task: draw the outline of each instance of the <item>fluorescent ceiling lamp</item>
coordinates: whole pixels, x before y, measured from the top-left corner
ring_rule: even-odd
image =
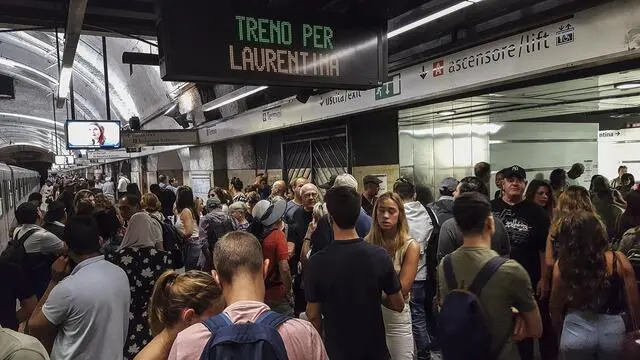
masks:
[[[215,99],[212,104],[203,106],[203,111],[207,112],[234,102],[249,96],[264,90],[268,88],[268,86],[261,86],[238,95],[231,98],[215,104]]]
[[[456,111],[451,110],[449,111],[441,111],[437,113],[437,115],[442,116],[452,116],[456,114]]]
[[[387,34],[387,38],[389,39],[406,32],[431,22],[472,5],[482,0],[470,0],[468,1],[463,1],[457,4],[450,7],[429,15],[423,18],[408,24],[392,31]]]
[[[59,83],[58,94],[58,98],[62,99],[66,99],[68,97],[70,90],[70,85],[71,77],[73,69],[69,67],[63,67],[60,72]]]
[[[616,84],[615,87],[616,89],[623,90],[627,90],[631,89],[640,88],[640,82],[626,82],[628,83],[624,83]]]
[[[59,122],[54,122],[54,121],[50,119],[33,116],[23,114],[0,112],[0,117],[9,117],[27,119],[36,121],[44,123],[51,125],[55,125],[59,127],[64,131],[64,124]]]
[[[172,112],[178,105],[179,104],[173,104],[173,106],[172,106],[162,114],[165,116]]]

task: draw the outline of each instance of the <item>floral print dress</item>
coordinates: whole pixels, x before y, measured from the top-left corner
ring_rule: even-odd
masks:
[[[165,271],[172,268],[172,263],[169,253],[149,247],[137,249],[127,248],[106,255],[107,260],[123,269],[126,273],[129,280],[131,295],[131,302],[129,316],[129,328],[124,350],[124,359],[133,359],[153,338],[147,319],[147,307],[156,279]]]

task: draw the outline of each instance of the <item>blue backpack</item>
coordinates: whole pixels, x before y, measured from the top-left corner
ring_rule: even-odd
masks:
[[[465,289],[457,282],[453,268],[451,255],[447,255],[443,261],[444,274],[447,287],[450,292],[445,296],[439,319],[439,339],[444,360],[496,360],[500,354],[491,351],[492,337],[491,328],[485,310],[479,298],[483,288],[502,265],[506,262],[505,258],[497,256],[488,261],[480,270],[469,287]]]
[[[255,323],[242,323],[234,324],[228,316],[224,313],[212,317],[202,322],[212,334],[201,356],[200,360],[231,360],[235,359],[270,360],[287,360],[288,358],[284,343],[276,328],[290,318],[272,311],[268,311],[260,316]]]

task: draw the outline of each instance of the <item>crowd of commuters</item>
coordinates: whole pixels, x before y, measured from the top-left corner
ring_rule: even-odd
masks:
[[[446,360],[467,359],[530,360],[539,352],[541,360],[570,359],[620,359],[638,355],[640,304],[636,273],[640,270],[640,193],[623,166],[611,185],[604,176],[593,176],[589,190],[576,184],[585,171],[581,164],[553,171],[548,182],[538,176],[528,183],[525,168],[515,165],[495,173],[496,194],[490,196],[491,169],[489,163],[478,163],[472,177],[442,179],[437,200],[430,198],[428,189],[402,177],[393,183],[392,191],[381,193],[381,178],[369,174],[359,181],[350,174],[335,174],[318,187],[303,177],[270,183],[266,174],[258,174],[250,187],[234,176],[225,187],[212,187],[205,200],[195,197],[191,189],[162,174],[144,193],[122,173],[117,181],[52,178],[15,211],[16,224],[8,247],[0,256],[0,267],[7,279],[0,284],[0,359],[143,359],[258,358],[266,354],[279,359],[425,360],[441,356]]]

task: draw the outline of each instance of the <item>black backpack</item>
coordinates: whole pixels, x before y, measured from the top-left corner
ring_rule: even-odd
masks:
[[[165,221],[162,221],[152,215],[151,217],[160,224],[162,231],[163,241],[163,245],[164,251],[168,252],[171,259],[173,268],[178,269],[184,266],[182,251],[183,245],[183,239],[173,224],[169,220]]]
[[[4,250],[0,256],[0,260],[9,262],[20,267],[21,269],[26,270],[25,268],[27,260],[27,254],[24,245],[27,239],[34,233],[40,229],[35,228],[29,230],[20,237],[21,238],[16,239],[19,231],[15,231],[14,237],[8,244],[7,248]]]
[[[498,256],[494,257],[485,264],[476,275],[470,286],[466,289],[462,288],[457,282],[453,268],[451,255],[447,255],[443,261],[444,275],[449,293],[445,296],[440,313],[438,339],[441,347],[443,358],[447,360],[496,360],[500,354],[490,351],[493,338],[488,318],[484,308],[479,298],[483,288],[492,277],[507,260]]]
[[[233,323],[226,313],[216,315],[202,322],[212,334],[201,355],[200,360],[218,360],[241,359],[264,360],[284,360],[288,359],[285,345],[278,331],[278,327],[290,318],[272,311],[268,311],[260,316],[255,322]]]

